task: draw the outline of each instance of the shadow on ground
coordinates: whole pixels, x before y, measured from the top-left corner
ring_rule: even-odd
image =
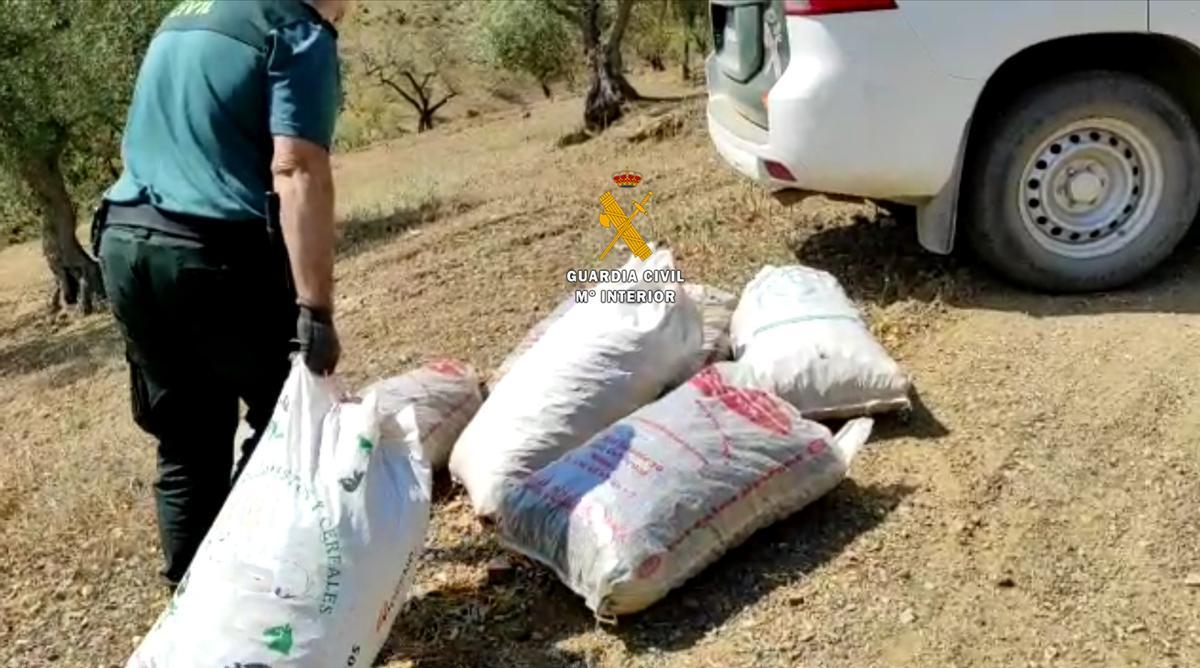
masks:
[[[729,553],[658,605],[626,621],[614,631],[632,652],[682,650],[691,646],[732,617],[781,586],[795,582],[836,557],[857,538],[880,525],[914,488],[906,485],[864,486],[848,479],[832,492],[798,513],[753,535],[747,543]]]
[[[837,556],[857,538],[881,524],[913,488],[906,486],[862,486],[848,479],[832,492],[798,513],[759,532],[646,612],[623,618],[618,626],[605,630],[620,639],[630,651],[637,654],[686,649],[779,587],[796,581]],[[587,657],[553,647],[557,641],[598,628],[583,602],[543,567],[520,560],[508,582],[436,589],[414,599],[398,620],[381,660],[407,659],[420,668],[514,665],[558,667],[587,665]],[[482,559],[498,550],[492,537],[428,555],[425,559]]]
[[[1122,312],[1159,312],[1200,313],[1200,292],[1192,288],[1200,278],[1200,244],[1196,244],[1198,234],[1192,234],[1165,263],[1126,289],[1105,293],[1077,295],[1048,295],[1015,287],[998,278],[969,253],[958,249],[953,256],[937,256],[919,247],[912,213],[899,209],[897,217],[880,208],[875,215],[861,213],[837,220],[801,213],[789,245],[799,262],[833,272],[855,300],[885,306],[898,300],[941,301],[954,306],[1022,312],[1035,317]]]
[[[0,378],[21,376],[50,369],[49,383],[53,387],[63,387],[93,374],[97,369],[122,350],[121,337],[109,314],[99,313],[63,327],[48,319],[36,321],[28,326],[35,329],[23,338],[15,340],[8,338],[0,340]]]
[[[403,207],[372,216],[351,216],[344,220],[339,227],[339,236],[337,242],[337,253],[339,257],[352,257],[384,244],[403,233],[409,232],[435,219],[443,209],[442,205],[436,201],[429,201],[414,207]]]
[[[29,328],[44,324],[50,321],[51,317],[47,312],[34,310],[25,312],[23,315],[18,316],[8,323],[0,325],[0,342],[8,341],[17,336]],[[16,304],[0,303],[0,308],[16,308]]]
[[[874,443],[903,438],[909,438],[921,441],[941,439],[951,433],[948,427],[937,418],[925,403],[918,388],[912,387],[909,394],[911,408],[907,411],[876,414],[872,416],[874,422],[869,442]],[[845,420],[823,420],[821,421],[835,433],[845,424]]]

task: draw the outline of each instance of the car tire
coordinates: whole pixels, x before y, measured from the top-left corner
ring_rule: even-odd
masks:
[[[965,199],[969,242],[979,256],[1011,280],[1031,288],[1055,292],[1082,292],[1116,288],[1141,276],[1168,257],[1188,231],[1200,203],[1200,138],[1186,110],[1170,93],[1147,79],[1123,72],[1089,71],[1067,75],[1031,88],[993,115],[982,129],[980,146],[972,154]]]

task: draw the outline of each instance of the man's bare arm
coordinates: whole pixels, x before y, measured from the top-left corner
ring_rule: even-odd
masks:
[[[333,306],[333,273],[335,240],[334,219],[334,188],[328,150],[305,139],[276,135],[274,139],[274,153],[272,164],[274,187],[279,196],[281,224],[299,304],[331,315]]]

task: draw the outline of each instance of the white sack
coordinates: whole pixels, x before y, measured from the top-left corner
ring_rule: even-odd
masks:
[[[732,346],[729,335],[730,322],[738,300],[735,294],[708,285],[696,283],[683,283],[682,289],[698,307],[701,314],[703,330],[701,348],[695,361],[687,367],[681,375],[668,384],[673,387],[683,383],[702,367],[709,364],[732,359]],[[521,355],[528,351],[567,310],[575,304],[573,292],[565,297],[550,313],[532,327],[491,376],[488,382],[488,387],[494,387]]]
[[[710,366],[672,393],[616,423],[506,493],[500,526],[501,543],[549,566],[602,619],[640,611],[655,602],[761,528],[795,512],[835,487],[845,476],[851,459],[870,434],[871,419],[852,420],[834,437],[825,426],[803,419],[795,408],[769,392],[739,387],[741,371],[736,363],[726,362]]]
[[[703,332],[697,307],[676,284],[638,282],[599,285],[595,298],[570,308],[504,376],[464,431],[451,456],[450,473],[466,487],[478,516],[493,517],[498,510],[504,484],[518,481],[577,446],[608,425],[654,399],[698,354]],[[675,303],[612,304],[599,301],[601,289],[675,290]],[[637,264],[639,279],[644,269],[674,269],[672,254],[664,250]]]
[[[798,265],[779,267],[767,265],[745,288],[730,325],[735,359],[750,371],[748,382],[754,387],[772,391],[790,402],[810,419],[844,417],[909,408],[909,377],[873,337],[858,310],[848,298],[835,277],[826,272]]]
[[[448,464],[452,448],[466,425],[478,410],[482,402],[478,374],[472,366],[455,360],[441,359],[429,363],[406,373],[373,383],[362,394],[377,393],[380,411],[386,414],[399,414],[404,406],[411,404],[415,410],[416,425],[423,457],[436,471],[445,468]]]
[[[487,385],[489,391],[495,387],[503,376],[508,372],[520,357],[537,343],[549,328],[563,316],[569,308],[575,304],[575,291],[571,290],[549,313],[535,324],[505,358],[488,379]],[[640,267],[642,260],[628,252],[628,258],[618,269],[623,270],[631,270]],[[579,289],[596,288],[592,283]],[[651,243],[647,246],[655,249],[655,244]]]
[[[430,471],[417,452],[412,407],[394,416],[380,412],[375,395],[366,395],[360,403],[338,403],[330,380],[317,378],[298,362],[284,387],[267,431],[232,491],[173,598],[127,664],[127,668],[178,668],[256,665],[278,667],[371,666],[408,594],[415,563],[423,546],[430,513]]]
[[[573,291],[561,300],[550,313],[537,322],[505,358],[489,378],[487,385],[489,390],[494,389],[499,382],[509,371],[519,358],[537,343],[549,328],[563,316],[569,308],[575,304]]]

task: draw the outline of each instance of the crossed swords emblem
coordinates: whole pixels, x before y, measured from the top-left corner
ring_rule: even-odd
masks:
[[[600,202],[604,212],[599,215],[599,222],[603,227],[615,229],[615,234],[598,258],[602,260],[611,250],[618,239],[624,240],[631,252],[641,260],[647,259],[652,252],[632,222],[639,214],[649,215],[645,208],[653,193],[649,191],[641,201],[634,199],[631,203],[634,209],[633,214],[628,216],[609,190],[600,195]]]

